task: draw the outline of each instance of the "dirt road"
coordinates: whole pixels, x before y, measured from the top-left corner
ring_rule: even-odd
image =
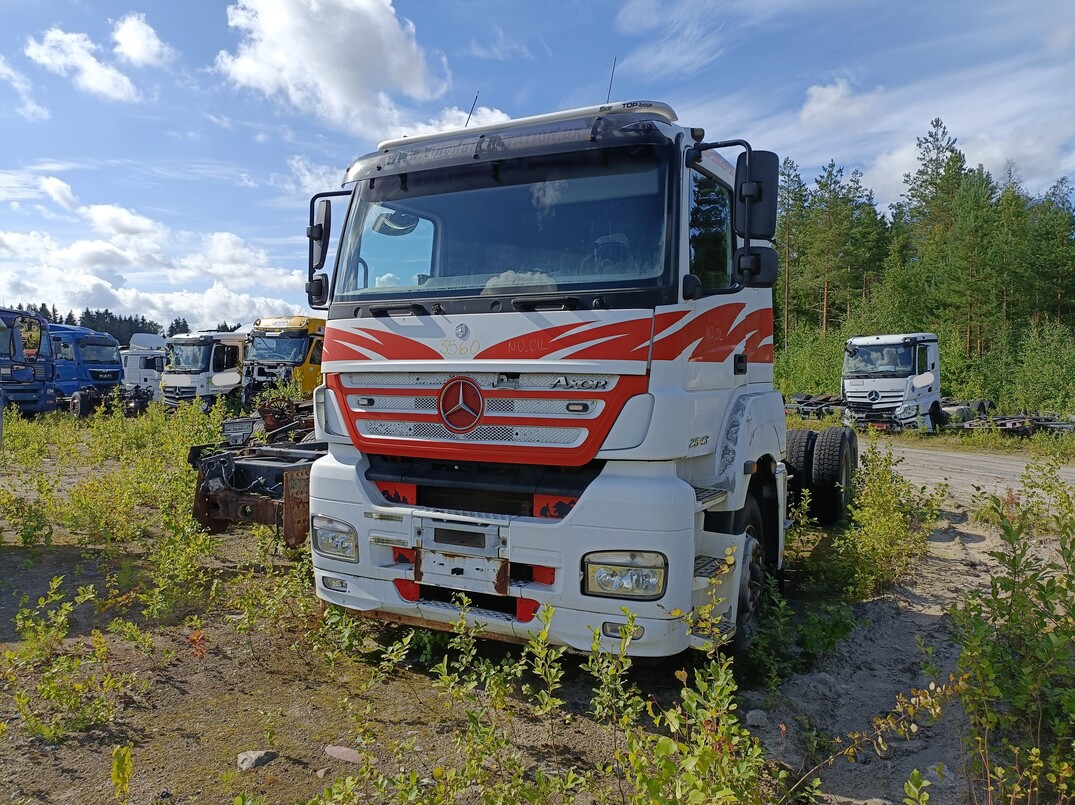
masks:
[[[1027,463],[1028,455],[1001,455],[978,452],[947,451],[893,444],[889,446],[894,455],[902,459],[899,469],[903,475],[917,485],[930,485],[940,482],[948,483],[950,498],[968,506],[978,490],[1002,496],[1008,488],[1018,488],[1021,475]],[[1060,469],[1060,479],[1068,484],[1075,484],[1075,467],[1067,466]]]
[[[876,599],[855,605],[856,629],[816,670],[787,679],[773,696],[747,691],[747,707],[758,707],[752,716],[770,757],[779,759],[798,773],[805,773],[832,749],[832,739],[868,728],[872,717],[890,712],[899,694],[930,684],[920,643],[933,649],[932,662],[940,668],[942,680],[955,670],[958,653],[948,629],[946,611],[971,587],[987,584],[994,561],[987,553],[1003,546],[994,530],[973,521],[974,497],[982,492],[1004,495],[1009,488],[1018,490],[1029,456],[943,450],[883,443],[900,460],[897,469],[916,486],[948,483],[948,496],[939,525],[931,536],[929,552],[913,576]],[[893,740],[884,758],[866,750],[854,764],[841,760],[820,771],[827,796],[861,801],[879,798],[891,802],[903,801],[903,784],[916,768],[932,783],[930,802],[939,805],[960,805],[968,800],[960,771],[964,760],[960,714],[954,706],[939,723],[921,730],[911,741]],[[1075,466],[1061,467],[1060,480],[1075,485]]]

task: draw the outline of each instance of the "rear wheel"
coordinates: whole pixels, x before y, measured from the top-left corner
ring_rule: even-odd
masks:
[[[818,436],[814,448],[813,465],[811,513],[822,525],[832,525],[843,519],[852,496],[852,480],[857,458],[857,437],[846,427],[833,427],[823,430]]]
[[[801,499],[801,494],[804,489],[810,489],[812,485],[812,468],[813,454],[817,433],[812,430],[805,429],[787,431],[786,438],[786,456],[785,465],[791,477],[789,481],[790,502],[792,506],[798,505]]]
[[[748,494],[743,508],[736,513],[733,523],[733,533],[746,533],[743,554],[739,559],[742,564],[736,618],[736,630],[730,645],[733,652],[742,653],[748,649],[757,631],[766,573],[764,550],[764,522],[760,506],[753,494]]]

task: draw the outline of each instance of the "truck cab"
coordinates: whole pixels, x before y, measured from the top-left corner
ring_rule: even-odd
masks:
[[[39,314],[16,309],[0,309],[0,385],[3,395],[3,404],[15,407],[23,414],[29,416],[52,411],[56,409],[55,365],[48,321]]]
[[[85,416],[121,386],[123,369],[120,359],[118,340],[111,335],[80,326],[55,324],[49,326],[56,362],[56,387],[58,402],[67,405],[76,416]]]
[[[154,401],[162,397],[161,382],[166,352],[164,337],[158,334],[137,333],[132,335],[128,347],[120,351],[123,368],[123,383],[126,388],[139,388],[148,390]]]
[[[680,125],[671,107],[654,101],[626,101],[385,142],[347,167],[342,190],[316,194],[310,203],[308,294],[312,308],[327,310],[322,385],[314,392],[315,434],[328,450],[310,469],[309,504],[316,593],[325,601],[369,617],[448,630],[460,615],[459,594],[469,597],[468,619],[489,636],[525,642],[543,608],[553,611],[548,640],[578,651],[617,650],[628,610],[635,616],[631,654],[658,658],[709,644],[716,632],[689,628],[684,615],[708,612],[735,648],[745,648],[754,633],[765,576],[782,568],[788,479],[783,398],[773,387],[772,289],[778,264],[770,242],[775,230],[778,158],[741,140],[706,141],[704,129]],[[852,443],[838,427],[823,450],[849,487]]]
[[[262,317],[255,321],[249,335],[249,343],[243,363],[243,404],[249,406],[260,392],[295,380],[308,399],[321,381],[321,366],[325,325],[325,319],[303,316]]]
[[[175,408],[179,403],[199,401],[203,406],[209,406],[219,397],[242,390],[242,364],[247,344],[247,333],[216,331],[202,331],[197,333],[175,335],[166,339],[164,369],[160,382],[165,404]]]
[[[935,433],[942,424],[939,348],[937,335],[930,333],[911,333],[852,337],[846,342],[842,381],[845,423],[853,427],[893,431],[914,430]]]

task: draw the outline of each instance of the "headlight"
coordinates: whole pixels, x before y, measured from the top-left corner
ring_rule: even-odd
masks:
[[[583,594],[606,597],[627,597],[639,600],[652,600],[662,597],[665,591],[667,571],[667,560],[664,555],[656,552],[606,551],[587,554],[583,558],[584,579]]]
[[[918,404],[905,404],[898,407],[895,412],[896,418],[903,419],[918,416],[919,408]]]
[[[324,555],[354,562],[358,562],[357,531],[350,525],[337,519],[321,515],[314,515],[311,519],[311,533],[314,550]]]

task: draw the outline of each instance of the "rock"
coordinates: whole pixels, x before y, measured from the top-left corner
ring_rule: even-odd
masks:
[[[316,776],[323,779],[329,768],[325,767],[316,771]]]
[[[352,763],[362,763],[362,754],[355,749],[342,746],[326,745],[324,750],[327,755],[336,759]]]
[[[758,709],[752,709],[745,714],[745,722],[748,727],[760,728],[768,726],[769,720],[768,715],[764,710]]]
[[[239,754],[237,760],[237,766],[240,771],[248,771],[260,766],[265,765],[275,759],[279,755],[275,751],[267,750],[249,750]]]

